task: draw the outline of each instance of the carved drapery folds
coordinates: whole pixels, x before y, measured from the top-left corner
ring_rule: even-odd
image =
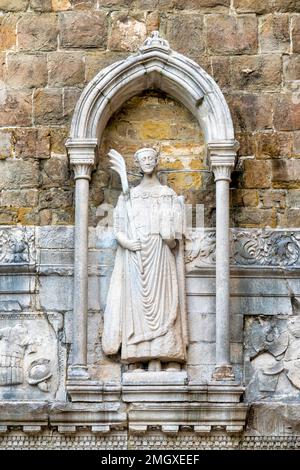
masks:
[[[229,354],[229,184],[231,172],[234,166],[237,147],[230,112],[222,92],[212,78],[196,63],[171,49],[167,41],[160,37],[158,32],[154,32],[144,43],[137,53],[104,69],[87,85],[78,102],[73,116],[70,137],[66,143],[74,170],[76,182],[75,272],[74,279],[73,362],[69,372],[69,377],[84,379],[88,378],[86,365],[87,283],[87,215],[89,172],[95,163],[95,149],[112,114],[129,99],[145,90],[154,88],[163,91],[179,101],[189,109],[196,118],[205,135],[208,160],[216,179],[217,207],[217,237],[216,242],[217,282],[219,286],[216,296],[217,310],[217,367],[221,366],[213,378],[218,380],[233,379]]]

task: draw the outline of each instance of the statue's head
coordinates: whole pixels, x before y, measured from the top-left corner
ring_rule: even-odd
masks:
[[[139,165],[141,169],[144,174],[152,174],[157,164],[158,157],[158,153],[154,148],[148,147],[150,148],[142,148],[137,151],[134,155],[135,162]]]

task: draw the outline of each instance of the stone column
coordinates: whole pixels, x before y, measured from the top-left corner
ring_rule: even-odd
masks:
[[[66,144],[70,157],[70,162],[74,169],[75,185],[75,223],[74,246],[74,272],[73,319],[72,363],[68,371],[68,378],[74,380],[86,380],[90,378],[87,369],[87,324],[88,302],[88,213],[89,191],[89,184],[91,176],[91,171],[95,161],[95,150],[97,142],[94,138],[87,141],[69,140]]]
[[[234,165],[236,154],[236,144],[235,142],[225,146],[219,144],[213,145],[209,145],[211,167],[215,177],[216,187],[216,364],[212,379],[217,380],[233,380],[234,376],[230,359],[230,262],[229,258],[230,254],[229,225],[229,190],[230,176]]]

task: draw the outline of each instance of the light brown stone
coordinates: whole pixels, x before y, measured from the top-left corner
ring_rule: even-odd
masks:
[[[49,189],[45,189],[40,191],[39,198],[39,209],[50,209],[72,207],[73,203],[73,192],[71,189],[55,188],[51,188]]]
[[[1,130],[0,133],[0,160],[5,159],[8,157],[10,157],[12,152],[11,137],[11,133],[5,130]]]
[[[18,208],[23,207],[35,207],[38,202],[38,189],[9,189],[1,191],[0,202],[1,206]]]
[[[17,30],[18,36],[18,46],[20,50],[37,51],[44,51],[55,50],[57,47],[57,36],[58,32],[57,25],[57,18],[56,14],[50,13],[38,14],[40,13],[25,13],[19,21]]]
[[[8,14],[0,17],[0,50],[4,51],[11,48],[15,47],[16,43],[16,27],[19,16],[18,14]]]
[[[290,208],[286,210],[284,214],[279,216],[278,226],[284,228],[299,228],[300,226],[300,209],[298,208]]]
[[[274,11],[283,12],[296,12],[300,13],[300,5],[298,0],[273,0],[273,7]]]
[[[271,94],[243,94],[239,95],[235,94],[236,95],[229,95],[227,99],[234,123],[235,130],[240,132],[255,131],[267,129],[271,129],[273,125],[272,113],[273,107],[273,98]]]
[[[69,181],[70,176],[69,171],[69,164],[67,156],[57,157],[50,157],[52,158],[41,161],[41,185],[45,188],[58,187],[62,187],[66,185]]]
[[[263,159],[289,157],[293,156],[293,147],[294,141],[292,132],[269,132],[267,133],[260,133],[256,135],[256,158]]]
[[[270,227],[272,228],[276,226],[276,211],[273,209],[268,209],[252,208],[240,208],[236,209],[233,215],[233,223],[235,227],[256,228]]]
[[[263,208],[271,208],[275,207],[277,208],[284,209],[286,205],[286,191],[284,190],[263,190],[265,191],[260,191],[260,197],[262,204]]]
[[[82,90],[78,88],[73,87],[71,88],[64,88],[63,92],[64,96],[64,118],[69,122],[71,121],[75,108],[81,94]]]
[[[300,159],[290,159],[288,160],[272,160],[272,181],[275,182],[285,183],[294,182],[298,182],[300,173]]]
[[[24,11],[26,10],[28,6],[29,0],[1,0],[0,5],[0,11],[9,12],[13,12]]]
[[[0,213],[0,225],[7,225],[16,224],[17,222],[17,210],[10,210],[3,208],[1,208]]]
[[[31,91],[11,90],[3,88],[5,89],[0,90],[0,126],[30,126],[32,123],[32,95]]]
[[[290,48],[289,15],[266,15],[261,18],[259,32],[260,30],[260,46],[262,52],[289,52]]]
[[[235,206],[256,207],[257,207],[259,199],[258,198],[258,191],[255,189],[232,189],[230,193],[231,193],[231,197],[232,205]]]
[[[255,153],[255,136],[251,133],[247,132],[243,132],[241,133],[236,133],[236,138],[238,141],[240,146],[238,151],[238,155],[241,156],[253,156]]]
[[[24,226],[29,225],[35,225],[39,224],[39,216],[37,208],[32,208],[24,207],[18,209],[17,218],[17,223]]]
[[[212,71],[212,75],[215,80],[222,90],[223,90],[230,87],[231,79],[231,70],[230,57],[226,56],[224,57],[221,56],[211,57]]]
[[[296,130],[300,129],[300,93],[295,93],[293,94],[284,94],[278,95],[275,101],[274,114],[274,123],[275,129],[280,130]]]
[[[300,189],[292,189],[287,192],[287,206],[290,208],[300,208]]]
[[[68,0],[52,0],[52,10],[55,11],[63,11],[71,9],[72,6],[70,1]]]
[[[50,157],[50,131],[47,129],[21,129],[13,129],[14,149],[14,155],[18,158],[29,158],[42,159]]]
[[[36,188],[38,184],[39,180],[39,166],[38,162],[34,162],[22,160],[12,159],[8,159],[1,162],[1,170],[0,189],[9,189]]]
[[[291,22],[292,28],[292,42],[293,52],[296,53],[300,53],[300,16],[296,16],[292,17],[292,24]]]
[[[169,42],[171,47],[177,51],[192,57],[197,57],[205,50],[205,42],[203,26],[203,15],[195,13],[184,13],[178,14],[168,15],[161,20],[161,28],[165,37]]]
[[[283,63],[284,81],[286,88],[292,91],[296,91],[296,90],[300,91],[300,54],[293,54],[291,55],[287,55],[283,56]]]
[[[147,33],[149,36],[151,32],[157,30],[159,30],[160,24],[160,12],[158,11],[152,11],[154,12],[149,12],[146,17],[146,23]]]
[[[63,107],[62,98],[62,89],[48,88],[50,89],[43,89],[37,90],[34,94],[34,120],[35,124],[43,125],[60,124],[64,119]]]
[[[233,0],[233,8],[239,13],[252,13],[263,14],[272,11],[271,8],[273,1],[274,0]]]
[[[50,0],[30,0],[30,8],[35,11],[40,12],[48,12],[52,10],[52,1]]]
[[[55,225],[69,225],[74,224],[74,208],[67,208],[63,209],[53,209],[52,212],[52,224]]]
[[[140,18],[128,17],[128,14],[112,13],[111,17],[112,19],[112,23],[108,39],[108,49],[114,51],[128,51],[132,52],[137,50],[146,38],[147,36],[147,28],[144,19]]]
[[[51,154],[52,156],[59,155],[66,155],[66,150],[65,143],[68,137],[69,133],[69,129],[65,127],[59,126],[61,127],[54,127],[50,129]]]
[[[47,71],[47,63],[45,54],[36,54],[14,53],[10,53],[7,57],[7,82],[11,88],[32,88],[41,87],[46,85],[48,76]]]
[[[73,11],[71,12],[64,12],[60,14],[59,22],[60,40],[60,44],[62,48],[77,48],[81,49],[88,48],[100,48],[104,49],[106,47],[107,37],[107,18],[105,12],[95,11]]]
[[[0,88],[4,88],[5,86],[4,81],[5,83],[6,77],[6,54],[4,53],[0,53]]]
[[[294,156],[296,157],[300,157],[300,131],[296,131],[293,133],[294,137]]]
[[[48,82],[50,87],[59,87],[70,86],[80,84],[84,82],[84,77],[85,73],[84,66],[84,58],[82,52],[54,52],[48,54],[48,62],[49,80]]]
[[[115,53],[108,51],[99,51],[95,52],[88,52],[85,57],[85,79],[87,83],[99,72],[104,68],[119,60],[124,58],[128,55],[125,53]]]
[[[243,175],[244,185],[245,188],[269,188],[271,184],[271,178],[272,174],[271,169],[271,163],[268,161],[245,160],[244,164],[244,171]]]
[[[281,71],[282,67],[281,60],[281,55],[270,55],[248,56],[249,55],[231,57],[231,85],[233,89],[257,91],[262,90],[266,91],[275,89],[280,87],[281,83]]]
[[[223,55],[230,54],[242,54],[240,53],[255,54],[257,51],[258,44],[257,41],[257,20],[255,15],[228,16],[217,14],[213,14],[206,17],[207,45],[210,52]]]
[[[224,10],[228,10],[226,9],[229,8],[230,4],[230,0],[200,0],[202,1],[196,0],[175,0],[174,4],[175,8],[190,9],[196,9],[196,10],[204,8],[208,8],[209,12],[211,8],[226,7]],[[160,0],[160,3],[162,3],[166,0]]]

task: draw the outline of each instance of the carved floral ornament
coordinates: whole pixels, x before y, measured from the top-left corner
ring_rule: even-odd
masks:
[[[0,231],[0,264],[29,264],[35,262],[35,236],[33,228],[10,228],[12,227],[7,228],[3,227]]]
[[[251,229],[246,230],[240,229],[231,229],[230,254],[230,261],[231,265],[244,266],[293,266],[295,267],[300,265],[300,233],[296,231]],[[192,231],[188,234],[188,238],[186,246],[185,259],[186,263],[195,267],[199,266],[215,264],[216,241],[216,232],[212,230],[198,232],[200,231]]]

